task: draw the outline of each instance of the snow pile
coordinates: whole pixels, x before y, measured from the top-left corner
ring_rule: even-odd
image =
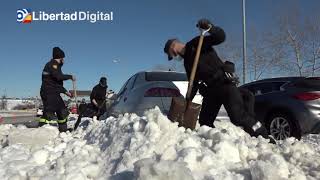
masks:
[[[185,163],[181,163],[172,161],[161,161],[159,162],[152,159],[145,159],[137,161],[134,165],[134,170],[136,173],[136,177],[139,177],[136,179],[143,180],[147,180],[151,179],[155,180],[170,179],[178,179],[189,180],[193,180],[193,177],[191,171],[187,168]]]
[[[309,134],[311,135],[304,136],[302,139],[302,141],[306,142],[312,145],[319,154],[320,152],[320,134]]]
[[[146,112],[142,118],[134,114],[126,114],[118,118],[110,117],[103,121],[94,121],[90,119],[83,120],[80,127],[76,132],[59,134],[54,127],[44,127],[36,129],[27,129],[23,127],[0,126],[0,140],[2,147],[0,151],[0,179],[8,179],[12,178],[21,179],[96,179],[127,180],[131,179],[146,180],[154,179],[159,180],[184,179],[189,180],[213,180],[226,179],[261,180],[294,179],[298,180],[309,179],[320,179],[320,155],[311,144],[293,139],[288,139],[278,146],[271,144],[263,138],[252,138],[240,128],[233,126],[229,121],[217,121],[214,129],[204,126],[193,131],[180,127],[175,123],[171,123],[157,108]],[[40,140],[34,137],[36,130],[41,137],[47,137]],[[18,131],[29,137],[24,138]],[[40,143],[31,143],[35,141]]]
[[[201,127],[195,131],[185,130],[184,128],[178,127],[176,123],[172,123],[156,109],[146,113],[144,117],[139,117],[133,114],[126,114],[117,119],[112,117],[108,118],[102,125],[98,123],[94,123],[85,130],[84,137],[88,142],[99,146],[103,154],[106,170],[105,175],[122,179],[126,179],[129,174],[133,174],[137,179],[182,179],[191,174],[193,179],[296,179],[320,179],[320,157],[310,145],[293,139],[288,139],[280,146],[269,144],[268,141],[262,138],[253,138],[244,132],[241,128],[233,126],[230,122],[222,121],[215,124],[217,128]]]
[[[2,147],[0,150],[0,179],[40,179],[41,177],[45,177],[45,179],[94,179],[98,178],[104,163],[101,161],[99,148],[95,146],[86,144],[86,141],[78,138],[69,133],[59,133],[56,127],[47,126],[36,129],[28,129],[22,126],[17,128],[11,125],[2,125],[0,127]]]

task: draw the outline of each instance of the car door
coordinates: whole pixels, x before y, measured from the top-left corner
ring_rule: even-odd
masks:
[[[113,104],[112,103],[111,112],[109,112],[113,115],[118,115],[122,113],[122,111],[124,104],[122,99],[123,99],[125,91],[126,91],[128,83],[129,82],[131,78],[127,80],[119,91],[117,95],[117,97]]]
[[[257,84],[253,84],[243,87],[249,90],[254,94],[255,98],[255,107],[254,105],[255,112],[258,118],[260,119],[260,115],[265,114],[263,113],[266,106],[265,102],[266,103],[264,94],[270,90],[269,86],[268,88],[268,83],[255,83]]]
[[[135,97],[131,92],[134,86],[134,85],[137,75],[133,75],[128,81],[119,100],[119,102],[121,105],[121,113],[127,113],[127,112],[131,113],[132,109],[134,109],[135,103],[134,104]]]
[[[286,82],[278,81],[280,82],[268,82],[253,84],[247,87],[246,88],[250,90],[255,96],[255,112],[258,117],[260,119],[264,117],[266,112],[272,104],[274,100],[273,98],[272,100],[273,93],[280,91],[280,87]]]

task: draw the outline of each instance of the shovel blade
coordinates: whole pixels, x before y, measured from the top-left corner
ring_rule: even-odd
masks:
[[[172,100],[170,110],[168,116],[169,119],[174,122],[178,122],[180,127],[181,126],[182,126],[186,128],[195,129],[196,123],[197,122],[199,113],[200,113],[201,106],[202,105],[191,102],[187,102],[184,98],[180,97],[173,97]]]

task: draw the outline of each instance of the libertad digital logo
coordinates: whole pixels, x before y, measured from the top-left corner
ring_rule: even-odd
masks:
[[[108,12],[104,12],[98,11],[94,12],[86,11],[63,12],[58,12],[50,13],[43,11],[37,11],[39,12],[34,11],[32,12],[28,9],[18,9],[17,12],[17,22],[24,23],[28,23],[38,21],[52,22],[53,21],[87,21],[91,23],[95,23],[98,21],[113,21],[113,13],[112,11]]]
[[[17,22],[22,23],[30,23],[32,21],[32,17],[31,10],[29,9],[18,9],[17,12]]]

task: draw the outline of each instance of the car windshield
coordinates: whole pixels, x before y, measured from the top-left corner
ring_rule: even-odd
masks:
[[[185,73],[168,72],[146,72],[146,81],[188,81],[187,77]]]

